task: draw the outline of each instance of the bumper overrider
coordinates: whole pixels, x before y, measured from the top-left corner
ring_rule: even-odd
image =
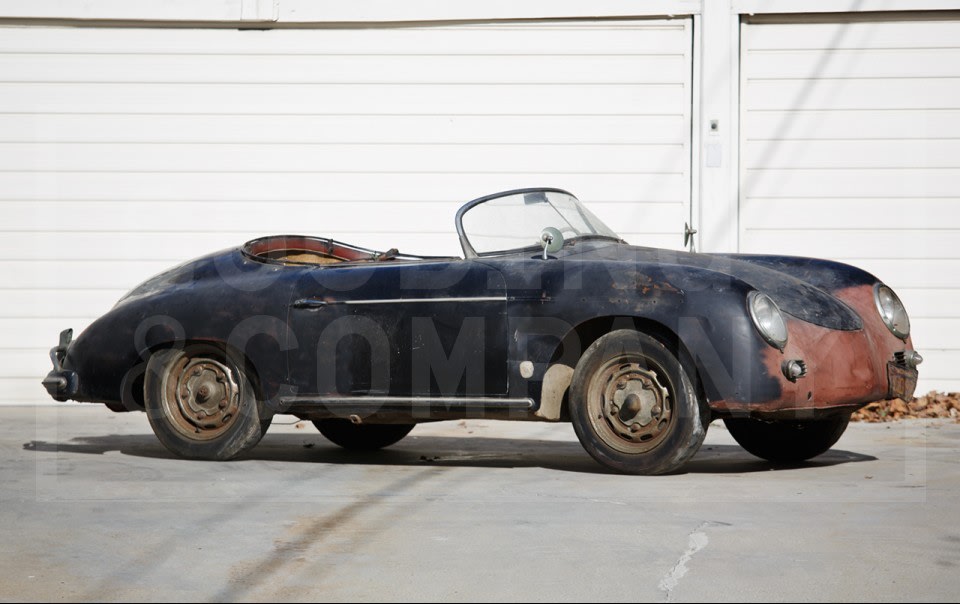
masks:
[[[893,361],[888,361],[887,366],[888,388],[887,399],[899,398],[908,401],[913,398],[918,380],[918,371],[917,367],[923,360],[922,356],[914,350],[895,352]]]
[[[59,344],[50,350],[50,356],[53,368],[42,381],[42,384],[53,399],[62,402],[69,400],[79,392],[79,375],[74,371],[64,369],[63,365],[68,349],[73,337],[73,329],[66,329],[60,333]]]

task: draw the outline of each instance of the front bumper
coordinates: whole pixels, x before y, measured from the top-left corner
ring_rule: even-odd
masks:
[[[73,332],[71,328],[61,332],[59,344],[50,350],[50,356],[53,368],[41,382],[51,397],[58,401],[63,402],[72,399],[79,392],[79,375],[74,371],[63,369],[63,364],[69,346],[72,340]]]

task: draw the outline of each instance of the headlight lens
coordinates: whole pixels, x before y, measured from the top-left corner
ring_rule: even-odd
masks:
[[[786,325],[778,308],[772,299],[767,295],[757,291],[753,291],[748,296],[748,305],[752,319],[759,333],[769,344],[781,350],[786,346],[788,335]]]
[[[877,307],[883,321],[891,332],[899,338],[904,339],[909,336],[910,330],[910,322],[906,311],[902,303],[892,289],[885,285],[878,283],[874,288],[874,296]]]

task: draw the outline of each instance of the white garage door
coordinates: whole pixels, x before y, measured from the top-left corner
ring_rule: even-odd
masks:
[[[407,252],[460,254],[452,219],[461,202],[493,191],[528,186],[552,186],[570,189],[631,242],[677,247],[690,202],[691,20],[673,19],[372,29],[273,30],[269,31],[7,27],[0,29],[0,287],[0,403],[36,402],[45,398],[38,381],[48,371],[46,353],[63,327],[81,328],[108,309],[126,289],[173,263],[265,234],[294,232],[327,236],[383,250],[395,246]]]
[[[896,288],[912,316],[914,342],[925,358],[918,390],[960,390],[960,220],[960,20],[915,19],[907,20],[745,24],[742,31],[740,248],[747,252],[775,252],[840,259],[863,267]]]

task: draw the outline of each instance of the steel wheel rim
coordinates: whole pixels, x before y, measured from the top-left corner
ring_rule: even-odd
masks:
[[[163,410],[177,431],[191,439],[201,441],[212,440],[227,432],[237,419],[240,409],[240,388],[234,372],[221,361],[205,356],[192,357],[184,353],[175,362],[165,379],[162,401]]]
[[[673,386],[668,374],[663,368],[646,358],[635,355],[620,355],[604,363],[595,373],[590,382],[587,393],[587,409],[593,430],[605,444],[620,452],[628,454],[642,454],[653,450],[665,440],[675,424]]]

